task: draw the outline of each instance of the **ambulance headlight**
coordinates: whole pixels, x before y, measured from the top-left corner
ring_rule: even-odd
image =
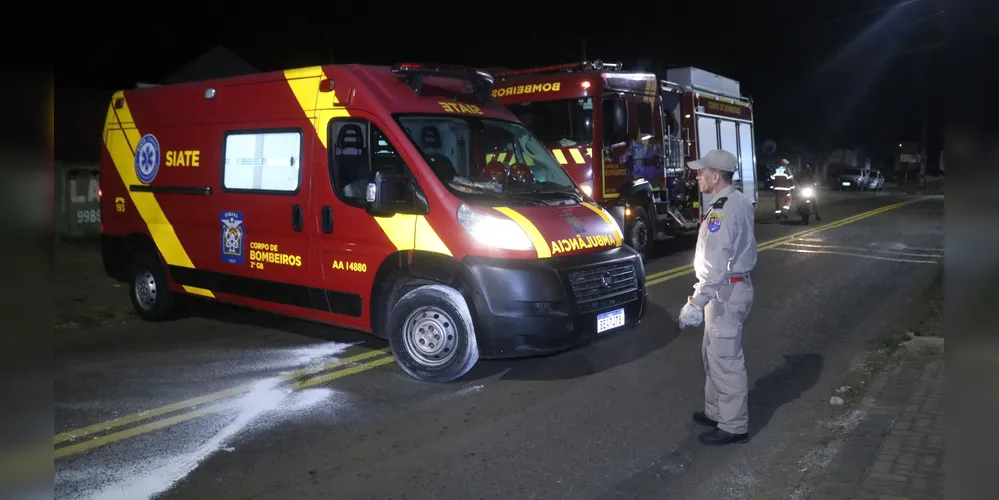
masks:
[[[459,224],[478,241],[483,244],[491,247],[512,250],[530,250],[535,247],[529,237],[517,223],[510,219],[494,217],[479,212],[462,203],[458,208],[457,215]]]

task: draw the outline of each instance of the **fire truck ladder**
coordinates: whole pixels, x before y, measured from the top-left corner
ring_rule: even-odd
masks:
[[[493,77],[499,80],[520,76],[533,75],[561,72],[610,70],[615,71],[619,70],[623,67],[622,63],[605,63],[599,59],[594,61],[584,61],[555,65],[493,73]]]

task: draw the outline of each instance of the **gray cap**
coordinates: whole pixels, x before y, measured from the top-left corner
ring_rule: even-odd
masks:
[[[705,168],[710,168],[732,172],[736,172],[738,165],[738,160],[736,156],[730,152],[723,150],[715,149],[708,152],[697,160],[688,162],[688,166],[692,169],[697,170]]]

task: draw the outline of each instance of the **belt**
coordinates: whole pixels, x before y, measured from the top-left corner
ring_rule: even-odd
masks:
[[[750,275],[744,275],[742,276],[732,276],[725,278],[724,282],[728,284],[732,284],[745,281],[749,281]]]

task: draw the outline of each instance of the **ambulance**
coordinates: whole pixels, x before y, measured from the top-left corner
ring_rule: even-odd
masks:
[[[409,63],[390,66],[332,65],[115,92],[110,101],[104,128],[101,160],[102,256],[106,274],[129,285],[129,298],[138,316],[150,322],[168,318],[181,297],[192,296],[366,332],[387,340],[400,367],[411,377],[426,382],[448,382],[463,376],[481,358],[508,358],[564,351],[639,323],[646,307],[645,271],[639,254],[623,244],[621,230],[609,214],[585,195],[543,144],[491,95],[493,77],[474,68]]]

